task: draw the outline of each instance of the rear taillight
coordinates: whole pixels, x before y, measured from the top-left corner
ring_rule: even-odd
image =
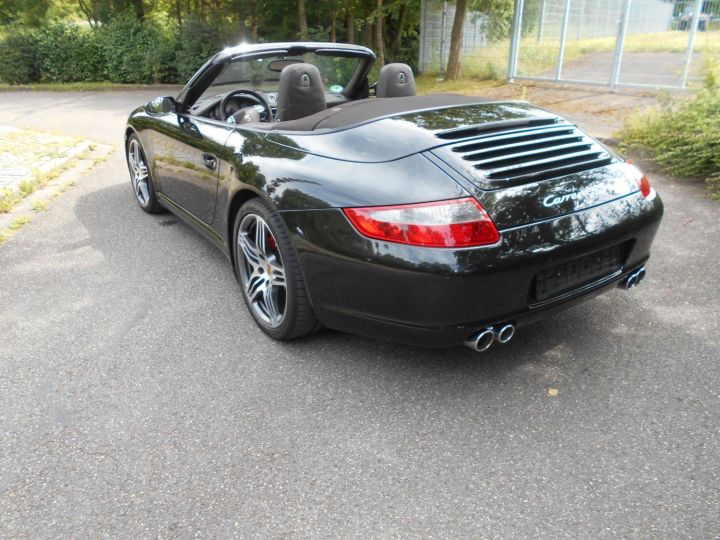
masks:
[[[398,243],[429,247],[455,248],[488,245],[496,243],[501,238],[495,225],[482,206],[474,199],[469,197],[461,199],[405,205],[358,208],[347,208],[343,210],[356,229],[366,237]]]
[[[638,184],[641,193],[644,198],[650,197],[652,193],[652,188],[649,179],[642,172],[639,168],[634,165],[632,159],[627,159],[626,162],[629,166],[631,173],[635,178]]]
[[[650,196],[652,189],[649,180],[644,174],[638,181],[641,193],[642,193],[643,197],[647,198]]]

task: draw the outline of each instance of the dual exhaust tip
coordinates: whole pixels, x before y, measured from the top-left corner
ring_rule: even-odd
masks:
[[[516,328],[514,324],[506,323],[507,324],[498,325],[494,327],[487,327],[471,335],[464,343],[468,347],[474,351],[481,352],[488,350],[495,342],[502,344],[506,344],[514,337]]]
[[[621,283],[621,287],[627,290],[631,289],[635,287],[643,280],[646,275],[646,271],[645,266],[641,266],[636,270],[627,275]]]

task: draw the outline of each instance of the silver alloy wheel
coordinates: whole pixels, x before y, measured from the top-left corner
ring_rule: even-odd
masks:
[[[256,316],[262,323],[271,328],[276,328],[282,324],[286,313],[287,290],[285,270],[281,258],[277,243],[267,223],[259,216],[255,214],[249,214],[242,219],[239,228],[237,238],[239,252],[240,274],[242,285],[251,308]]]
[[[144,161],[139,141],[133,138],[128,145],[128,161],[131,173],[134,190],[137,198],[141,206],[145,207],[149,204],[150,195],[148,182],[149,178],[147,166]]]

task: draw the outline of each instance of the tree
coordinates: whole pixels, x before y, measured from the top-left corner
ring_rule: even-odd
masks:
[[[382,67],[385,63],[384,50],[384,42],[383,21],[384,17],[383,10],[383,0],[377,0],[377,6],[375,30],[376,35],[375,40],[376,40],[378,64]]]
[[[47,15],[51,4],[49,0],[0,0],[0,23],[9,24],[17,21],[27,26],[35,27],[40,26],[46,21]]]
[[[302,39],[308,39],[308,27],[306,11],[305,6],[305,0],[298,0],[299,31],[300,37]]]
[[[334,43],[337,42],[337,21],[343,6],[336,0],[332,0],[327,2],[326,1],[326,6],[329,11],[330,23],[330,41]]]
[[[348,43],[355,44],[355,22],[354,11],[355,7],[351,1],[345,1],[345,14],[346,36],[346,40]]]
[[[386,55],[391,61],[395,61],[398,57],[398,53],[405,30],[405,26],[408,12],[408,5],[406,0],[398,0],[392,7],[393,25],[384,24],[385,30],[385,38],[388,43]],[[392,33],[388,30],[391,25],[393,29]],[[387,18],[385,18],[385,23],[387,23]]]
[[[446,81],[453,80],[457,80],[460,76],[460,72],[461,66],[460,57],[464,26],[467,12],[467,0],[457,0],[451,35],[450,51],[447,66],[445,78]]]
[[[511,36],[515,10],[515,0],[470,0],[469,5],[471,12],[479,14],[483,33],[491,41],[501,40]],[[541,10],[541,0],[525,0],[523,9],[522,26],[522,36],[526,35],[535,29]]]

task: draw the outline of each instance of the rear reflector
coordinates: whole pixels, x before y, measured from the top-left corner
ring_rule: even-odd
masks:
[[[446,248],[480,246],[494,244],[499,240],[500,236],[493,222],[484,209],[475,199],[469,197],[461,199],[404,205],[344,209],[346,216],[360,233],[370,238],[398,243],[428,247],[442,247]]]

